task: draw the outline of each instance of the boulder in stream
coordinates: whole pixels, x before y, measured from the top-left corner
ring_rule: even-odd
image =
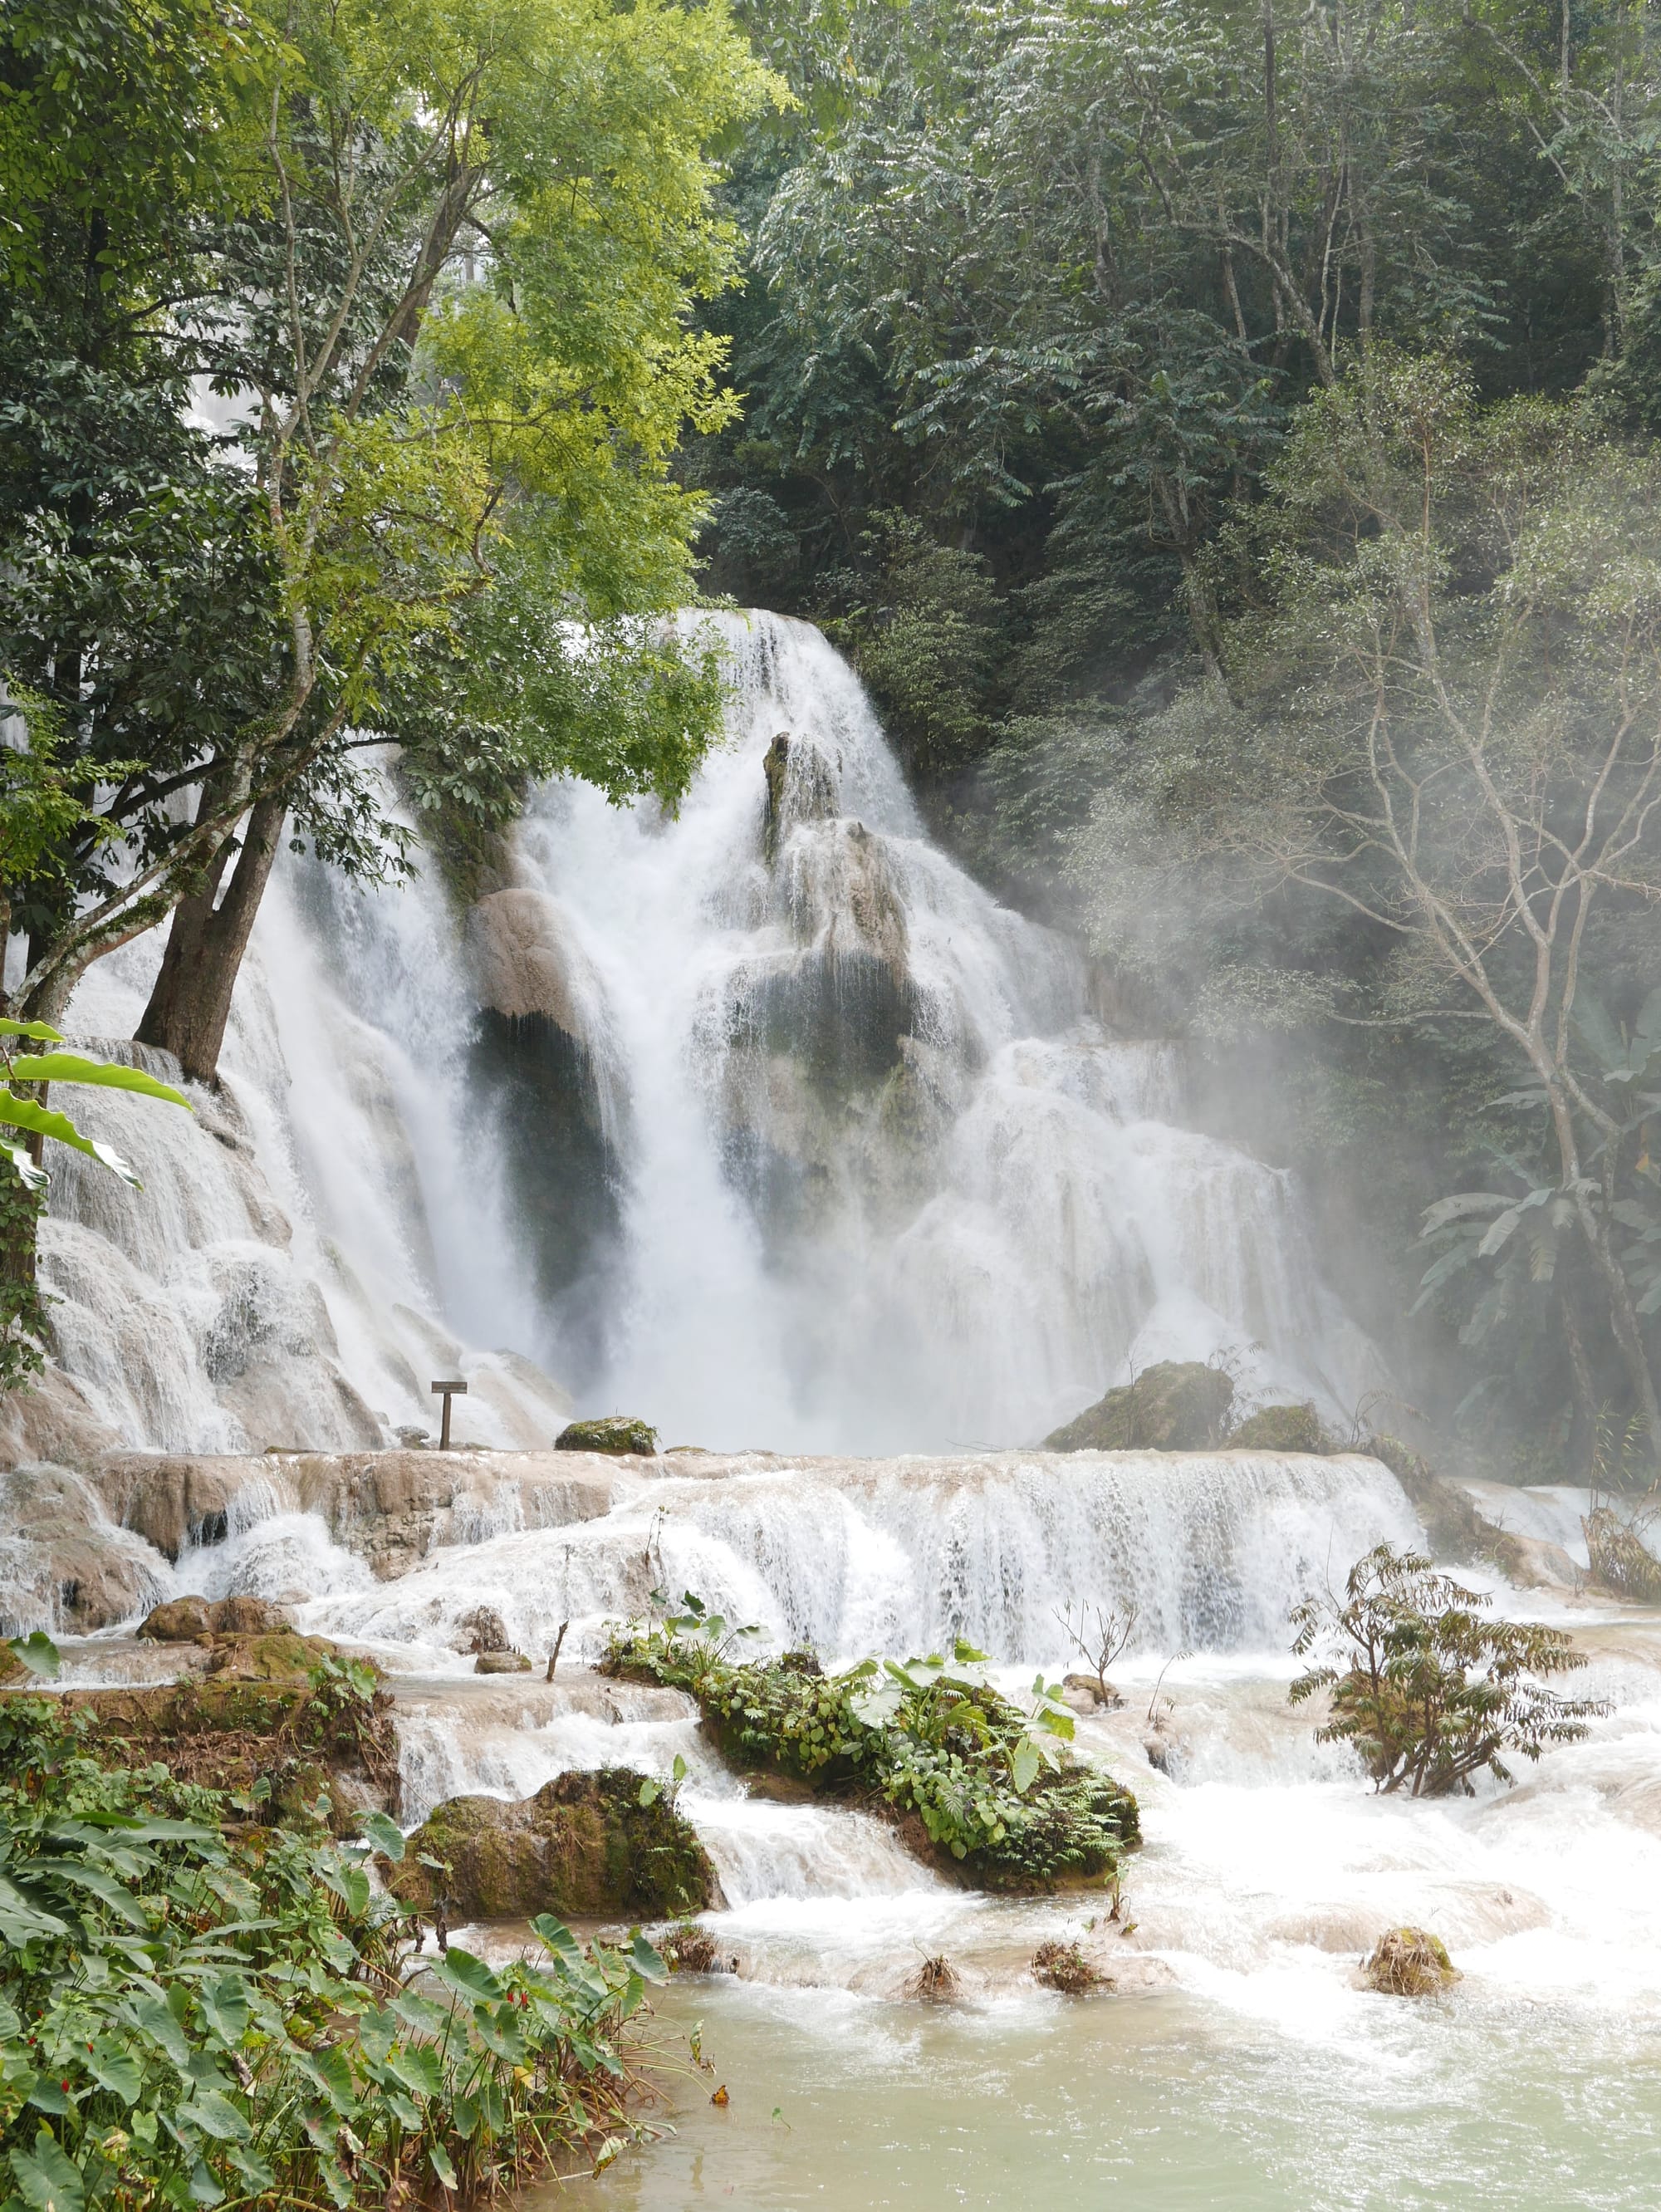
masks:
[[[1109,1391],[1099,1402],[1045,1438],[1043,1449],[1057,1451],[1100,1450],[1202,1450],[1215,1446],[1223,1431],[1234,1397],[1234,1383],[1227,1372],[1201,1362],[1161,1362],[1145,1370],[1131,1382]]]
[[[136,1631],[141,1640],[165,1643],[190,1643],[209,1635],[262,1638],[290,1631],[294,1623],[285,1608],[271,1601],[246,1594],[215,1601],[190,1595],[155,1607]]]
[[[1228,1449],[1250,1449],[1286,1454],[1329,1455],[1340,1448],[1325,1428],[1312,1402],[1267,1405],[1245,1419],[1225,1439]]]
[[[482,1796],[464,1796],[442,1802],[412,1838],[403,1863],[390,1871],[389,1886],[407,1902],[430,1913],[442,1893],[450,1922],[526,1918],[540,1914],[637,1920],[700,1911],[719,1901],[713,1868],[692,1826],[663,1793],[642,1805],[640,1773],[615,1768],[559,1775],[528,1800],[515,1802]],[[438,1860],[448,1871],[440,1878],[421,1859]]]
[[[623,1414],[573,1421],[554,1439],[555,1450],[595,1452],[615,1455],[654,1455],[658,1450],[658,1431],[641,1419]]]
[[[1440,1994],[1460,1978],[1441,1940],[1426,1929],[1403,1927],[1385,1932],[1361,1969],[1367,1986],[1381,1993],[1413,1996]]]

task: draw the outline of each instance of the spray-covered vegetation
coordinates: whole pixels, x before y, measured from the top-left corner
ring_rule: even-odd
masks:
[[[696,1698],[724,1751],[743,1770],[767,1771],[886,1813],[924,1849],[979,1887],[1001,1890],[1045,1890],[1064,1882],[1112,1878],[1123,1851],[1140,1840],[1137,1808],[1131,1793],[1068,1753],[1075,1722],[1058,1685],[1035,1679],[1028,1699],[1016,1704],[990,1680],[985,1656],[960,1639],[951,1653],[899,1661],[874,1658],[828,1675],[809,1650],[745,1662],[731,1656],[752,1630],[737,1629],[688,1592],[682,1611],[620,1624],[612,1632],[603,1663],[607,1669],[685,1690]]]
[[[1504,1784],[1514,1778],[1506,1759],[1518,1755],[1537,1763],[1549,1746],[1584,1739],[1589,1719],[1608,1709],[1597,1699],[1567,1698],[1547,1686],[1547,1678],[1582,1668],[1586,1659],[1563,1632],[1539,1624],[1496,1620],[1487,1596],[1438,1571],[1426,1557],[1382,1544],[1357,1561],[1346,1579],[1343,1595],[1314,1597],[1294,1609],[1295,1656],[1317,1659],[1290,1686],[1293,1704],[1329,1692],[1330,1717],[1317,1730],[1317,1740],[1353,1745],[1379,1791],[1416,1796],[1474,1795],[1473,1778],[1485,1771]]]
[[[551,1917],[536,1923],[540,1957],[498,1970],[455,1947],[415,1968],[411,1921],[370,1879],[370,1850],[401,1858],[404,1839],[385,1815],[367,1815],[362,1845],[336,1843],[318,1820],[277,1826],[265,1782],[231,1793],[180,1782],[164,1763],[123,1763],[125,1746],[93,1733],[90,1715],[52,1698],[14,1690],[0,1698],[0,2181],[16,2212],[137,2212],[153,2207],[362,2208],[470,2203],[552,2166],[610,2154],[631,2126],[618,2033],[665,1970],[647,1943],[586,1948]],[[13,1648],[40,1673],[57,1662],[45,1638]]]

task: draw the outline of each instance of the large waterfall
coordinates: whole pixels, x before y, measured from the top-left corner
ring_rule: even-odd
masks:
[[[764,614],[715,617],[731,672],[730,726],[676,819],[649,801],[620,809],[574,784],[541,788],[465,913],[426,856],[414,884],[363,890],[285,856],[238,994],[221,1096],[200,1097],[195,1123],[141,1102],[97,1101],[92,1115],[141,1167],[148,1189],[130,1194],[80,1161],[59,1168],[45,1249],[64,1367],[96,1417],[128,1443],[199,1449],[375,1443],[431,1420],[428,1376],[457,1367],[470,1379],[461,1432],[493,1444],[545,1443],[566,1402],[641,1412],[672,1442],[820,1451],[982,1449],[1032,1442],[1130,1372],[1165,1356],[1228,1358],[1244,1398],[1292,1392],[1344,1417],[1379,1379],[1375,1358],[1320,1280],[1288,1177],[1184,1124],[1181,1065],[1167,1044],[1109,1036],[1089,1012],[1085,965],[1072,945],[997,904],[926,838],[870,704],[849,666],[810,626]],[[131,1030],[156,954],[143,942],[95,966],[70,1011],[77,1033],[112,1038]]]

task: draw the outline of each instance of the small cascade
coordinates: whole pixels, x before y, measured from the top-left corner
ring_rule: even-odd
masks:
[[[1015,1455],[945,1461],[711,1461],[708,1478],[679,1474],[633,1490],[609,1514],[561,1528],[528,1528],[468,1547],[446,1547],[391,1583],[321,1602],[309,1620],[324,1632],[390,1645],[454,1646],[464,1619],[482,1605],[499,1613],[511,1643],[536,1658],[569,1621],[568,1651],[592,1655],[603,1621],[644,1610],[652,1586],[694,1590],[732,1620],[757,1623],[777,1644],[807,1644],[836,1657],[939,1648],[958,1634],[1015,1663],[1052,1660],[1065,1644],[1055,1611],[1080,1598],[1139,1609],[1139,1640],[1149,1649],[1247,1650],[1284,1644],[1288,1607],[1379,1540],[1415,1541],[1418,1522],[1395,1480],[1378,1462],[1355,1455],[1321,1460],[1222,1454]]]

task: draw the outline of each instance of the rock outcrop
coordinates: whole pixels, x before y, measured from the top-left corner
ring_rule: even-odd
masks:
[[[39,1629],[85,1634],[146,1612],[164,1595],[169,1583],[164,1566],[147,1543],[107,1515],[98,1491],[84,1476],[62,1467],[43,1464],[11,1468],[3,1476],[3,1604],[0,1604],[0,1626],[9,1634]]]
[[[1312,1402],[1267,1405],[1240,1423],[1225,1438],[1226,1449],[1325,1455],[1343,1449],[1326,1431]]]
[[[1145,1370],[1131,1382],[1109,1391],[1099,1402],[1046,1438],[1043,1449],[1058,1451],[1147,1449],[1175,1451],[1203,1449],[1215,1446],[1223,1433],[1234,1393],[1228,1374],[1200,1362],[1163,1362]]]
[[[432,1912],[442,1895],[449,1921],[527,1918],[544,1911],[570,1917],[640,1919],[699,1911],[720,1900],[714,1870],[693,1827],[661,1793],[648,1805],[640,1803],[642,1776],[627,1769],[563,1773],[524,1802],[470,1796],[445,1802],[414,1834],[403,1864],[390,1870],[389,1887],[419,1909]],[[421,1862],[433,1859],[448,1869],[441,1877]]]
[[[482,1534],[520,1527],[558,1526],[603,1515],[615,1504],[620,1474],[604,1457],[584,1462],[568,1454],[409,1450],[341,1454],[278,1454],[249,1456],[118,1453],[106,1456],[92,1478],[108,1514],[173,1561],[188,1545],[223,1538],[239,1498],[252,1490],[264,1509],[318,1512],[336,1542],[361,1556],[380,1580],[402,1575],[439,1545],[477,1540]]]
[[[555,1449],[560,1451],[586,1451],[613,1455],[652,1456],[658,1452],[658,1431],[638,1417],[616,1415],[572,1422],[555,1437]]]
[[[163,1643],[194,1642],[205,1636],[263,1637],[291,1631],[293,1623],[285,1608],[253,1595],[236,1595],[218,1601],[190,1595],[164,1603],[152,1610],[136,1632],[141,1639]]]

